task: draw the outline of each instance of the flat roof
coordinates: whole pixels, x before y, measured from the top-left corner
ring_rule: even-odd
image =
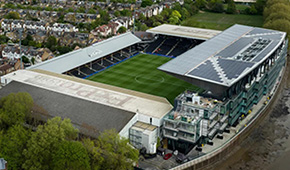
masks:
[[[52,72],[59,73],[63,73],[77,67],[93,61],[113,53],[130,46],[135,44],[141,41],[141,40],[130,32],[129,32],[122,34],[97,43],[85,48],[82,48],[65,54],[46,61],[32,66],[27,69],[40,69]]]
[[[22,82],[12,81],[1,89],[0,90],[0,98],[8,95],[11,93],[25,92],[29,93],[32,97],[34,101],[35,105],[33,108],[32,116],[37,116],[38,119],[46,120],[52,117],[58,116],[62,118],[69,118],[72,122],[80,131],[83,134],[95,137],[101,132],[107,129],[116,129],[119,133],[129,121],[134,117],[135,113],[119,109],[87,100],[57,92],[44,88]]]
[[[50,91],[73,97],[111,107],[129,112],[141,114],[160,119],[165,115],[172,109],[172,105],[164,98],[156,96],[145,94],[138,92],[127,90],[120,88],[93,82],[86,80],[75,78],[68,76],[63,75],[57,76],[59,74],[49,74],[27,70],[18,70],[18,71],[11,73],[1,77],[2,83],[4,79],[16,81]]]
[[[224,86],[229,87],[254,69],[261,63],[268,58],[268,56],[285,40],[286,33],[278,31],[241,25],[236,24],[221,33],[191,49],[172,60],[159,67],[160,70],[171,73],[183,76],[188,78],[201,80]]]
[[[184,26],[172,25],[167,24],[163,24],[163,25],[158,26],[150,29],[145,32],[147,32],[157,34],[167,35],[181,37],[195,39],[200,39],[205,40],[209,39],[218,34],[222,32],[221,31],[208,29],[197,28]]]

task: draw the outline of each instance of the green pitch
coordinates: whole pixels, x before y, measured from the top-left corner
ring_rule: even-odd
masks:
[[[90,80],[116,86],[133,90],[167,98],[172,104],[175,97],[187,89],[197,91],[201,89],[188,83],[182,80],[180,80],[161,71],[156,68],[167,62],[172,59],[166,57],[153,55],[144,54],[140,54],[136,56],[116,65],[88,78]]]

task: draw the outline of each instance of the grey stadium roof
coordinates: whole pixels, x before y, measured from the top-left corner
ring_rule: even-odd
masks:
[[[50,60],[41,63],[30,67],[27,69],[39,69],[48,71],[56,73],[63,73],[72,69],[90,62],[103,57],[110,54],[140,42],[141,40],[130,32],[129,32],[108,39],[85,48],[81,49],[62,55]]]
[[[208,29],[198,28],[182,26],[172,25],[166,24],[162,24],[162,25],[152,28],[146,31],[147,32],[155,34],[159,34],[166,35],[174,36],[187,38],[196,39],[206,40],[211,38],[220,33],[222,31]]]
[[[97,133],[109,129],[115,128],[119,132],[131,119],[135,114],[135,113],[115,108],[79,98],[55,92],[20,82],[13,81],[1,89],[0,98],[1,98],[11,93],[24,92],[28,92],[32,97],[37,106],[44,108],[36,110],[45,110],[41,114],[45,119],[52,117],[59,116],[63,118],[70,118],[73,124],[84,134],[96,137]]]
[[[236,24],[221,33],[188,51],[159,67],[160,70],[194,79],[197,79],[228,87],[236,82],[262,62],[270,55],[272,50],[278,47],[283,41],[287,33],[277,31],[240,25]]]

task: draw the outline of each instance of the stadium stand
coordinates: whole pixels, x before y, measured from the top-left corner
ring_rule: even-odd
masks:
[[[190,39],[186,38],[170,36],[163,35],[159,35],[159,37],[152,43],[148,44],[149,46],[145,48],[145,52],[149,53],[153,53],[158,54],[169,56],[173,56],[175,57],[181,54],[199,44],[204,41],[200,40]]]
[[[123,49],[119,51],[114,53],[98,59],[92,62],[93,63],[88,63],[79,67],[73,69],[65,73],[65,74],[81,78],[86,78],[86,77],[104,69],[129,57],[139,52],[138,51],[134,45],[133,47]]]
[[[121,56],[121,54],[120,53],[116,53],[115,55],[114,53],[114,57],[120,60],[123,60],[127,58],[125,56]]]
[[[164,42],[165,38],[164,36],[159,36],[156,41],[152,42],[154,43],[149,44],[149,47],[147,47],[146,52],[153,53],[154,50],[155,52],[155,50],[160,44]]]

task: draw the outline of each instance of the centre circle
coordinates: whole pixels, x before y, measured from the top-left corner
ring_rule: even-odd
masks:
[[[164,82],[164,77],[160,75],[143,74],[142,74],[139,75],[135,77],[135,81],[141,84],[153,84],[160,83]]]

